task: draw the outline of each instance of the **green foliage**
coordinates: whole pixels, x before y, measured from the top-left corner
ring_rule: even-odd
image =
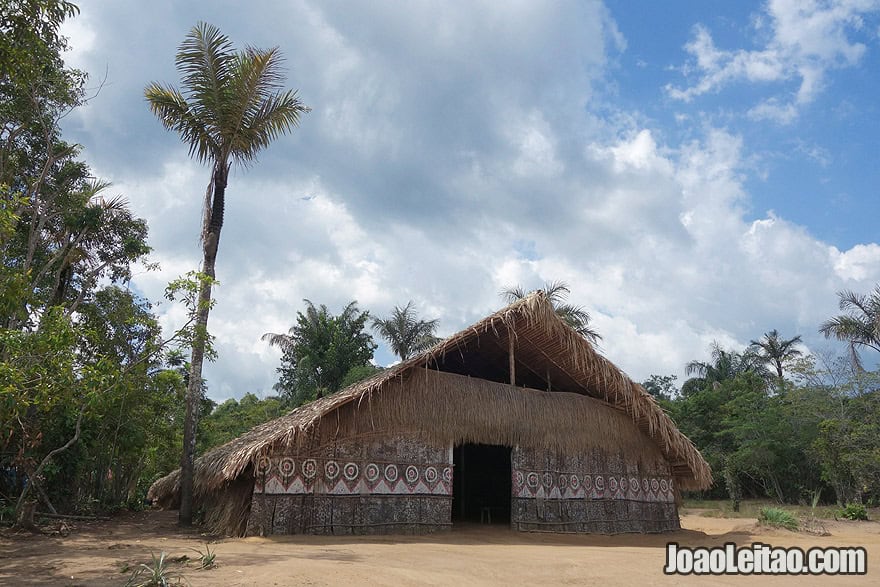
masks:
[[[867,521],[868,519],[867,509],[864,505],[855,503],[847,503],[839,512],[839,516],[842,518],[852,520]]]
[[[353,367],[347,372],[340,385],[341,390],[354,384],[369,378],[384,370],[383,368],[372,364],[368,364],[364,365],[357,365]]]
[[[761,509],[758,520],[760,523],[774,527],[784,528],[793,531],[797,531],[799,526],[798,520],[790,513],[782,509],[773,507],[766,507]]]
[[[169,566],[166,553],[163,551],[158,558],[151,552],[152,561],[148,564],[142,563],[132,573],[125,585],[128,587],[165,587],[182,584],[185,580],[182,574],[172,571]]]
[[[208,449],[225,443],[241,435],[260,423],[279,417],[288,411],[286,405],[280,398],[271,397],[261,400],[251,393],[247,393],[238,401],[230,399],[210,410],[206,410],[200,422],[200,433],[198,439],[198,451],[203,452]]]
[[[660,376],[653,373],[646,381],[642,382],[642,386],[657,400],[665,402],[671,402],[679,393],[676,385],[677,375],[672,375]]]
[[[748,350],[756,355],[760,361],[773,367],[778,378],[782,379],[784,375],[784,366],[789,362],[801,356],[802,352],[794,346],[802,342],[800,334],[788,340],[781,337],[778,330],[774,329],[764,334],[759,340],[751,340]]]
[[[846,313],[833,317],[826,321],[820,326],[819,331],[827,338],[833,338],[849,343],[850,355],[853,366],[860,370],[862,365],[858,352],[859,348],[867,348],[880,352],[880,331],[876,328],[880,320],[880,286],[877,286],[870,294],[864,295],[845,290],[838,293],[839,301],[839,309]]]
[[[317,308],[310,300],[305,300],[307,307],[305,313],[298,312],[296,324],[285,334],[265,333],[263,339],[283,350],[282,365],[278,369],[280,376],[275,388],[286,396],[294,407],[341,389],[346,377],[353,368],[368,366],[377,345],[365,328],[370,312],[361,312],[354,301],[347,305],[339,315],[331,315],[324,304]]]
[[[167,300],[183,304],[187,311],[187,322],[177,331],[176,340],[181,346],[192,348],[197,344],[203,345],[205,358],[212,361],[216,359],[216,353],[213,347],[214,338],[207,330],[206,326],[198,324],[197,318],[200,311],[213,309],[216,301],[210,298],[206,303],[200,300],[199,295],[201,288],[206,286],[212,288],[220,283],[216,280],[203,272],[191,271],[183,276],[171,281],[166,288],[164,295]]]
[[[438,320],[419,320],[411,300],[403,308],[396,306],[389,317],[385,319],[373,318],[371,327],[390,343],[392,351],[403,361],[409,358],[413,355],[424,351],[438,343],[440,339],[435,336]]]
[[[199,554],[200,568],[203,569],[212,569],[216,564],[216,552],[210,549],[210,545],[206,543],[203,551],[199,549],[193,549]]]

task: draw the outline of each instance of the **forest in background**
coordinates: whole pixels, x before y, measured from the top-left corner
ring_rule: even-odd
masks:
[[[182,449],[182,424],[200,276],[194,273],[170,282],[165,300],[144,300],[128,287],[134,267],[150,269],[148,227],[107,183],[93,176],[78,147],[63,140],[59,120],[87,101],[86,74],[66,67],[61,57],[66,45],[57,28],[78,9],[64,0],[31,0],[2,4],[0,52],[0,288],[0,519],[7,521],[26,503],[36,503],[44,512],[91,513],[143,507],[146,490],[155,479],[179,466]],[[704,495],[725,498],[767,497],[783,502],[877,503],[880,498],[880,395],[877,371],[867,370],[855,359],[880,347],[880,292],[863,296],[842,291],[840,302],[844,314],[829,318],[825,334],[851,343],[852,356],[774,356],[767,333],[744,352],[714,347],[709,362],[689,364],[690,378],[680,384],[673,376],[654,375],[643,383],[711,463],[717,484]],[[217,405],[208,399],[204,385],[197,449],[200,453],[312,399],[331,393],[374,373],[372,329],[403,359],[434,341],[436,321],[418,320],[410,303],[381,320],[351,304],[338,315],[307,300],[288,334],[267,334],[266,341],[283,349],[276,397],[259,398],[252,394]],[[164,338],[154,311],[157,303],[185,305],[189,320]]]

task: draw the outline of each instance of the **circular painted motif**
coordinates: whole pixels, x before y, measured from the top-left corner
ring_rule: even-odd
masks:
[[[649,481],[647,478],[643,478],[641,485],[642,489],[646,494],[649,490]]]
[[[365,468],[364,475],[367,481],[371,482],[375,482],[379,478],[380,474],[380,470],[378,466],[374,463],[369,463]]]
[[[592,489],[593,485],[593,480],[591,476],[589,475],[585,475],[584,477],[583,484],[584,488],[588,491]]]
[[[598,474],[595,478],[595,486],[598,491],[604,491],[605,487],[605,481],[603,477],[599,475]]]
[[[294,474],[295,470],[295,463],[293,459],[289,457],[285,457],[280,460],[279,465],[279,471],[283,477],[288,477]]]
[[[385,467],[384,474],[386,480],[393,483],[398,480],[399,474],[397,466],[393,464],[390,464]]]
[[[618,488],[618,482],[617,478],[612,476],[609,479],[608,485],[611,492],[613,493],[617,492]]]
[[[343,474],[346,480],[353,481],[358,478],[359,472],[359,468],[357,464],[352,462],[348,462],[343,469]]]
[[[562,474],[559,477],[559,487],[564,490],[568,487],[568,482],[569,480],[568,475]]]
[[[409,465],[405,470],[405,478],[408,483],[413,484],[417,482],[419,478],[419,472],[417,468],[413,465]]]
[[[543,474],[542,478],[542,482],[544,486],[544,487],[548,488],[552,487],[553,483],[553,477],[551,473],[548,472]]]
[[[633,477],[629,480],[630,487],[631,487],[633,492],[638,493],[640,488],[640,485],[638,479],[634,477]]]
[[[661,479],[660,484],[660,488],[663,493],[667,492],[669,488],[668,483],[666,479]]]
[[[271,460],[267,457],[263,457],[258,461],[257,470],[257,474],[267,474],[271,469]]]
[[[522,471],[517,470],[514,475],[514,482],[517,487],[522,487],[524,483],[525,479],[525,477]]]
[[[340,472],[340,468],[338,464],[334,461],[327,461],[325,465],[325,472],[326,478],[332,480],[337,478]]]
[[[436,468],[432,466],[428,466],[425,470],[424,476],[426,481],[431,484],[435,483],[438,479],[439,475]]]
[[[532,489],[536,489],[539,485],[539,475],[535,472],[529,472],[526,479],[528,487]]]
[[[443,470],[442,477],[443,475],[443,480],[448,483],[452,481],[452,468],[450,467],[445,467]]]
[[[571,475],[570,480],[570,485],[572,489],[576,491],[580,486],[580,481],[577,475]]]
[[[651,482],[651,491],[656,493],[659,489],[659,483],[657,479],[652,477]]]
[[[623,492],[629,491],[628,490],[629,486],[629,482],[625,477],[621,477],[620,482],[620,487]]]
[[[315,459],[307,459],[302,462],[301,470],[304,477],[309,479],[314,478],[317,472],[317,465]]]

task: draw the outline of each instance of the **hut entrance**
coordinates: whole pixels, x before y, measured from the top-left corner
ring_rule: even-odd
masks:
[[[511,519],[512,472],[511,465],[511,448],[506,446],[478,444],[465,444],[454,447],[453,456],[454,467],[452,517],[454,522],[500,523],[509,524]]]

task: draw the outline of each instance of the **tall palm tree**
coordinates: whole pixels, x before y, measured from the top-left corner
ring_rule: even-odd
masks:
[[[426,350],[441,340],[434,334],[436,330],[439,320],[419,320],[411,300],[403,308],[396,306],[389,317],[385,319],[373,318],[372,327],[384,338],[388,341],[393,352],[403,361],[418,353]]]
[[[520,286],[508,287],[502,290],[501,294],[509,304],[525,297],[534,291],[542,291],[552,305],[557,315],[568,325],[592,343],[597,344],[602,338],[595,329],[590,326],[591,316],[583,307],[564,302],[570,293],[570,287],[563,281],[555,281],[546,284],[538,290],[526,291]]]
[[[880,286],[877,286],[870,294],[866,295],[859,294],[846,290],[838,292],[839,302],[839,309],[848,313],[836,316],[826,321],[820,326],[819,331],[827,338],[834,338],[848,343],[852,363],[858,369],[862,370],[862,364],[858,352],[858,347],[866,347],[880,352]]]
[[[752,352],[761,360],[766,364],[771,364],[776,370],[779,380],[783,379],[783,364],[789,360],[800,356],[804,353],[794,346],[802,342],[800,334],[788,340],[782,338],[777,330],[773,329],[763,335],[761,339],[757,340],[751,340],[748,348]]]
[[[249,47],[243,51],[234,50],[231,41],[214,26],[199,22],[180,45],[176,58],[176,66],[181,75],[183,91],[154,82],[144,89],[151,110],[168,130],[176,131],[189,147],[189,155],[212,166],[211,177],[205,195],[201,236],[203,252],[202,273],[207,277],[201,280],[197,312],[196,333],[191,356],[191,374],[187,392],[183,455],[181,463],[181,499],[179,523],[185,526],[192,525],[192,475],[198,405],[212,287],[220,235],[223,224],[228,173],[233,162],[245,166],[254,161],[258,153],[280,135],[289,132],[309,109],[299,101],[295,92],[283,90],[282,58],[277,48],[263,50]]]

